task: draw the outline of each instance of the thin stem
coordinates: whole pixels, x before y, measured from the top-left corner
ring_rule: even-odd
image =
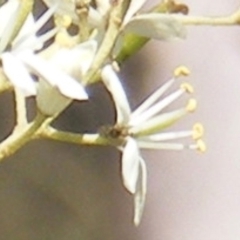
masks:
[[[31,140],[31,138],[35,133],[41,126],[47,118],[47,117],[43,115],[40,113],[38,113],[35,119],[32,123],[27,125],[23,130],[19,131],[16,132],[11,135],[5,140],[0,144],[0,161],[7,157],[8,157],[13,154],[24,145]]]
[[[0,93],[14,89],[13,88],[13,87],[10,81],[9,82],[3,71],[1,67],[0,69]]]
[[[88,84],[94,83],[93,81],[97,79],[93,77],[97,74],[99,69],[106,60],[109,57],[119,33],[121,26],[122,21],[124,17],[125,13],[127,9],[127,5],[129,4],[129,0],[122,0],[111,12],[108,25],[108,28],[105,34],[105,36],[97,53],[90,69],[83,80],[83,83],[87,85]]]
[[[175,15],[175,18],[180,21],[185,25],[201,25],[220,26],[224,26],[239,25],[240,23],[240,10],[237,10],[236,12],[228,16],[222,17],[210,17],[198,16],[180,15]]]
[[[27,121],[26,103],[25,97],[24,96],[20,90],[16,89],[15,90],[15,103],[16,121],[16,125],[15,130],[18,131],[26,126],[28,122]]]
[[[38,131],[33,137],[34,139],[41,138],[46,138],[59,141],[64,142],[72,143],[80,145],[97,145],[108,146],[110,145],[115,146],[119,146],[122,142],[121,140],[117,139],[112,139],[104,137],[99,134],[79,134],[61,131],[58,130],[51,127],[46,127],[48,128],[43,128]]]

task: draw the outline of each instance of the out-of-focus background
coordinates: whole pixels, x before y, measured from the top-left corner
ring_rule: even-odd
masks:
[[[168,151],[154,151],[142,152],[148,168],[148,190],[146,206],[141,225],[136,229],[131,222],[132,214],[132,198],[124,189],[121,183],[119,152],[112,148],[78,146],[49,141],[32,142],[12,157],[1,163],[0,170],[0,239],[9,240],[43,239],[50,240],[97,240],[101,239],[108,240],[146,240],[240,240],[240,150],[239,146],[240,132],[240,27],[189,27],[187,40],[171,42],[151,42],[134,57],[127,61],[123,69],[122,80],[133,107],[158,86],[171,77],[173,69],[178,65],[185,64],[191,69],[192,74],[188,79],[195,88],[195,94],[199,106],[197,112],[182,121],[175,129],[188,129],[195,121],[201,121],[206,128],[205,140],[208,146],[207,154],[199,154],[193,151],[172,152]],[[91,100],[87,103],[74,103],[55,124],[58,128],[80,132],[94,132],[103,124],[114,122],[114,110],[109,96],[100,84],[88,89]],[[236,0],[217,0],[210,2],[206,0],[185,1],[192,15],[227,15],[239,7],[240,3]],[[0,98],[1,140],[9,133],[14,125],[11,94],[2,94]],[[34,105],[31,101],[28,106]],[[39,3],[37,11],[41,7]]]

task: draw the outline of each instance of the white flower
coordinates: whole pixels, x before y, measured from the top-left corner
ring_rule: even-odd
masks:
[[[51,8],[35,23],[31,14],[30,14],[12,45],[10,50],[4,48],[0,56],[2,60],[3,68],[4,72],[15,87],[18,87],[27,96],[37,95],[37,105],[41,112],[51,116],[59,113],[67,107],[71,103],[72,99],[80,100],[84,100],[88,99],[88,96],[80,82],[80,75],[82,76],[90,66],[96,50],[97,46],[95,41],[90,41],[70,48],[58,46],[56,50],[46,62],[42,56],[35,54],[34,51],[38,50],[42,47],[44,42],[56,34],[57,30],[55,29],[52,30],[39,37],[36,36],[36,33],[51,16],[56,8],[56,5]],[[30,74],[34,74],[39,80],[38,85]],[[10,26],[6,24],[5,29]],[[4,14],[7,14],[6,8]],[[4,35],[5,30],[1,33]],[[11,3],[15,0],[8,2]]]
[[[182,95],[193,91],[192,86],[186,83],[181,85],[179,89],[160,100],[159,100],[162,96],[175,82],[175,78],[171,79],[158,89],[139,106],[135,111],[131,112],[127,98],[120,82],[111,65],[107,65],[102,72],[102,80],[112,96],[116,109],[116,124],[108,133],[110,137],[118,137],[123,139],[124,145],[120,147],[122,154],[122,175],[124,185],[130,193],[134,194],[135,206],[134,222],[137,226],[140,221],[145,201],[146,187],[146,167],[140,153],[140,148],[147,149],[163,149],[180,150],[188,148],[193,149],[205,150],[205,146],[202,140],[200,140],[203,133],[203,129],[201,124],[195,124],[193,130],[170,132],[162,132],[164,130],[172,125],[188,113],[194,111],[196,107],[196,103],[195,99],[189,99],[187,106],[170,112],[162,113],[161,112],[174,101],[178,99]],[[183,143],[179,143],[165,142],[165,141],[183,138],[187,137],[191,137],[197,142],[194,144],[184,145]],[[187,73],[185,68],[176,69],[176,76]]]
[[[50,9],[35,23],[32,14],[29,14],[25,22],[13,42],[9,42],[13,30],[16,24],[15,20],[18,13],[20,2],[17,0],[10,0],[0,8],[0,19],[1,23],[0,34],[0,59],[2,60],[2,64],[4,72],[8,78],[13,84],[15,86],[22,90],[23,93],[27,96],[36,95],[36,89],[34,81],[21,61],[18,57],[19,54],[25,51],[33,53],[33,52],[42,48],[44,42],[50,38],[56,33],[56,28],[43,35],[39,37],[36,36],[36,33],[51,16],[55,8],[54,7]]]

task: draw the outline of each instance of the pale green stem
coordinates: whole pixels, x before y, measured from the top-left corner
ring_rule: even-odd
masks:
[[[235,25],[239,24],[240,17],[239,14],[237,15],[234,14],[229,16],[223,17],[210,17],[194,16],[176,15],[175,18],[180,21],[185,25],[200,25],[219,26],[228,26]]]
[[[33,137],[34,139],[41,138],[46,138],[54,140],[82,145],[98,145],[107,146],[111,145],[114,146],[118,146],[123,143],[121,140],[117,139],[108,138],[104,137],[99,134],[79,134],[68,132],[60,131],[51,127],[42,127]]]
[[[90,69],[84,78],[83,81],[84,84],[90,84],[97,79],[93,77],[97,74],[102,65],[106,60],[109,57],[119,33],[121,26],[122,21],[124,17],[125,13],[127,9],[127,5],[129,4],[129,0],[122,0],[120,5],[119,3],[115,8],[114,7],[110,15],[108,27],[103,40],[94,59],[94,60]]]
[[[88,15],[89,14],[88,10],[89,6],[89,2],[87,1],[82,1],[78,0],[77,2],[76,0],[76,12],[79,18],[79,21],[78,26],[80,30],[79,32],[80,42],[83,42],[87,40],[89,36],[90,32],[89,33]]]
[[[7,157],[8,157],[13,154],[28,142],[30,141],[32,136],[34,135],[44,122],[47,118],[47,117],[39,113],[38,113],[34,121],[26,126],[25,128],[20,131],[15,132],[11,135],[5,140],[0,144],[0,161]]]
[[[4,73],[3,72],[3,71],[0,67],[0,93],[14,89],[13,88],[13,87],[10,81],[8,81],[8,80]]]
[[[27,119],[26,104],[26,100],[24,96],[20,90],[16,88],[15,91],[15,103],[16,121],[16,126],[14,130],[14,131],[18,131],[24,128],[27,124]]]

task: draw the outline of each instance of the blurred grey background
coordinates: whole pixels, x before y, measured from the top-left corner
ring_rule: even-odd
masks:
[[[202,121],[206,130],[205,140],[208,146],[208,153],[200,154],[193,151],[172,152],[168,151],[154,151],[142,152],[148,167],[148,190],[146,207],[140,227],[135,228],[132,223],[132,199],[122,186],[120,173],[119,152],[112,148],[78,146],[49,141],[32,142],[12,157],[1,163],[0,172],[0,239],[9,240],[24,240],[28,239],[41,240],[80,240],[116,240],[120,239],[133,240],[137,239],[160,240],[240,240],[240,149],[239,145],[240,133],[240,27],[189,27],[187,40],[172,42],[151,42],[124,65],[122,77],[131,105],[135,106],[154,89],[171,77],[173,69],[178,65],[185,64],[191,69],[192,75],[187,79],[194,86],[199,107],[196,113],[182,121],[176,129],[188,129],[195,121]],[[103,124],[113,122],[114,110],[109,96],[102,86],[98,85],[88,89],[91,99],[88,103],[74,103],[55,124],[58,128],[80,132],[93,132]],[[233,0],[224,1],[218,0],[210,2],[206,0],[186,1],[192,15],[227,15],[239,7],[239,1]],[[14,125],[11,94],[2,94],[0,98],[1,140],[9,133]],[[29,102],[30,107],[35,103]]]

